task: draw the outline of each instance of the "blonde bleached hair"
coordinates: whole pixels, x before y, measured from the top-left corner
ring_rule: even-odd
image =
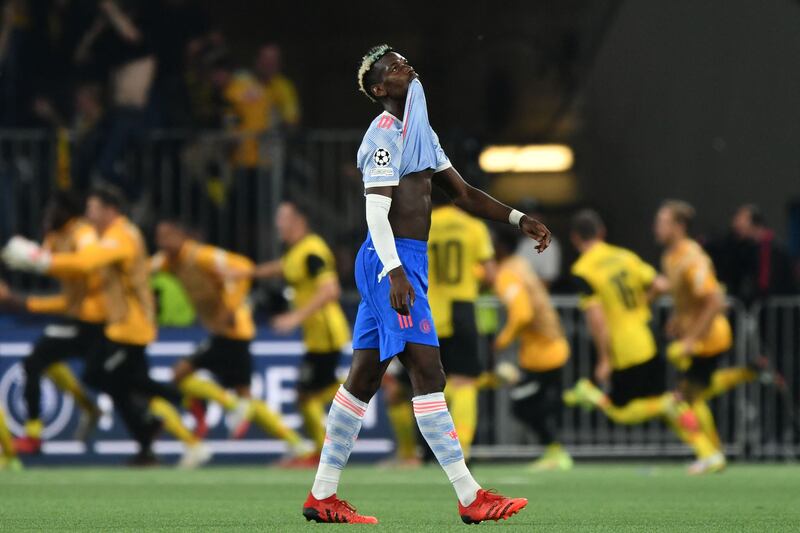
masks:
[[[369,87],[365,86],[365,79],[375,63],[385,55],[394,49],[389,45],[384,43],[373,47],[363,56],[358,72],[357,77],[359,89],[362,93],[374,103],[378,102],[376,99],[369,91]]]

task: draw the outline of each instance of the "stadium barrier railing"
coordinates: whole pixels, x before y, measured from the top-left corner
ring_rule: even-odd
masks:
[[[763,460],[794,460],[800,453],[800,437],[795,411],[800,383],[800,297],[771,299],[748,310],[742,303],[732,299],[728,300],[728,315],[734,330],[734,346],[721,360],[720,368],[750,364],[764,357],[785,382],[785,388],[756,382],[741,386],[710,401],[726,453],[732,458]],[[612,423],[602,413],[565,407],[561,409],[562,440],[576,457],[685,457],[691,453],[662,422],[655,420],[641,425],[625,426]],[[472,454],[477,458],[505,459],[534,457],[543,451],[534,438],[512,415],[509,389],[498,389],[482,396],[478,435]],[[582,377],[592,377],[594,361],[593,347],[575,296],[555,296],[553,300],[572,350],[571,356],[563,371],[563,387],[569,387]],[[653,329],[659,339],[661,356],[666,341],[661,334],[670,310],[670,300],[661,300],[654,308]],[[516,346],[492,356],[494,360],[515,360]],[[678,377],[675,369],[668,365],[667,386],[675,386]],[[497,308],[498,302],[493,298],[484,298],[481,304]],[[485,349],[483,356],[487,363],[490,355]]]
[[[288,137],[274,132],[257,136],[260,164],[249,170],[235,165],[231,151],[242,138],[218,131],[162,131],[152,131],[127,147],[114,172],[135,199],[131,216],[148,228],[161,216],[181,220],[218,244],[262,259],[276,256],[279,251],[272,220],[278,201],[287,195],[304,201],[321,233],[332,241],[363,238],[363,186],[354,162],[362,131],[312,130]],[[748,309],[732,299],[729,312],[735,331],[735,348],[724,356],[724,365],[743,364],[761,355],[769,359],[785,378],[788,393],[754,383],[737,389],[711,402],[727,452],[733,457],[756,459],[791,459],[800,453],[800,435],[795,408],[800,381],[800,298],[774,298]],[[87,179],[67,172],[75,154],[75,136],[46,130],[0,130],[0,236],[4,240],[16,232],[39,238],[46,192],[65,181]],[[613,425],[600,414],[564,408],[562,413],[564,441],[577,456],[646,456],[687,455],[687,451],[659,421],[631,427]],[[493,415],[481,417],[475,457],[531,457],[541,450],[511,415],[507,389],[482,395],[482,412]],[[592,374],[592,345],[574,297],[558,296],[553,298],[573,350],[563,375],[564,387]],[[10,274],[13,285],[37,289],[48,287],[44,279]],[[661,302],[654,312],[654,331],[662,332],[669,304]],[[669,383],[675,383],[674,371],[670,369]]]

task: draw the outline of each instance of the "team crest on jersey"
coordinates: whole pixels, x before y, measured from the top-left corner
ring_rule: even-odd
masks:
[[[384,148],[378,148],[373,155],[373,159],[376,165],[383,167],[388,166],[391,160],[391,156],[388,150]]]

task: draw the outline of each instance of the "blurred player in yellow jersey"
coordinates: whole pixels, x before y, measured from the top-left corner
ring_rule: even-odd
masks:
[[[553,307],[546,289],[525,258],[515,254],[519,241],[519,232],[505,228],[495,230],[495,248],[499,265],[494,285],[497,294],[507,311],[506,323],[495,339],[495,350],[502,350],[519,340],[518,364],[522,372],[510,380],[513,386],[510,393],[513,412],[516,418],[537,434],[541,444],[546,447],[546,451],[531,467],[533,471],[548,470],[569,470],[572,466],[572,459],[559,442],[562,387],[562,369],[569,357],[569,345],[565,337],[558,315]]]
[[[280,204],[276,214],[276,225],[280,238],[287,248],[281,259],[264,263],[255,267],[251,276],[258,278],[283,278],[293,290],[292,310],[274,318],[271,325],[278,333],[288,333],[301,326],[306,353],[301,364],[298,385],[298,400],[306,431],[316,445],[317,455],[306,465],[315,466],[325,438],[325,408],[333,399],[339,386],[339,380],[336,373],[342,351],[350,340],[350,327],[339,302],[341,291],[333,254],[323,239],[311,231],[307,216],[297,202],[285,201]]]
[[[100,411],[64,361],[70,358],[84,359],[102,343],[106,308],[102,299],[102,281],[96,273],[88,276],[66,276],[60,278],[61,292],[52,296],[21,296],[12,294],[4,284],[0,283],[0,302],[16,310],[47,314],[62,315],[63,319],[46,327],[43,334],[23,364],[26,377],[24,395],[28,420],[25,424],[25,436],[16,440],[15,445],[19,453],[38,453],[41,449],[43,425],[41,418],[41,378],[45,374],[62,390],[71,394],[81,409],[81,416],[75,440],[86,440],[99,419]],[[66,192],[58,192],[51,198],[45,210],[45,232],[44,249],[53,252],[71,252],[79,250],[98,241],[96,231],[83,217],[83,203],[77,195]]]
[[[595,211],[585,210],[575,216],[572,223],[571,240],[581,255],[571,269],[578,288],[580,299],[597,352],[597,361],[594,374],[595,381],[602,386],[611,386],[608,397],[588,380],[580,380],[574,388],[566,392],[564,398],[567,404],[599,408],[616,423],[634,424],[658,417],[664,418],[677,434],[695,450],[698,460],[690,469],[691,474],[717,470],[724,468],[724,458],[698,426],[697,416],[676,394],[666,391],[664,359],[658,357],[656,344],[650,326],[651,315],[648,296],[657,274],[655,270],[631,251],[604,243],[605,227]]]
[[[744,367],[738,368],[718,369],[721,355],[727,352],[732,346],[732,333],[730,324],[725,314],[725,293],[717,279],[711,260],[698,243],[688,237],[688,229],[694,216],[694,209],[686,202],[671,200],[664,203],[656,215],[654,230],[657,241],[663,246],[662,269],[668,289],[674,300],[673,313],[667,325],[667,334],[676,340],[668,346],[668,358],[684,372],[679,385],[681,391],[697,413],[703,429],[717,446],[721,446],[712,415],[705,401],[742,383],[754,380],[757,376],[756,370]]]
[[[148,282],[149,272],[148,258],[141,232],[122,213],[124,198],[118,190],[110,186],[101,186],[92,190],[87,199],[86,217],[98,233],[99,240],[78,250],[69,252],[43,250],[38,244],[18,237],[13,238],[3,251],[3,259],[13,268],[43,273],[58,277],[88,275],[96,271],[102,278],[106,321],[103,345],[88,357],[85,370],[86,383],[111,395],[116,409],[140,446],[140,452],[134,460],[137,465],[153,463],[151,444],[157,430],[162,426],[186,444],[186,450],[180,464],[185,467],[194,467],[209,461],[212,452],[182,425],[178,411],[167,401],[180,402],[180,393],[170,384],[155,382],[150,378],[145,348],[156,337],[155,306]]]
[[[292,456],[303,455],[309,451],[298,434],[285,426],[280,417],[263,402],[251,399],[252,360],[250,344],[256,332],[251,310],[246,300],[251,284],[249,279],[226,279],[225,275],[229,270],[245,271],[253,269],[253,263],[245,257],[193,240],[182,226],[176,222],[162,221],[156,228],[156,243],[159,251],[151,260],[151,269],[169,271],[180,281],[196,310],[202,324],[211,335],[192,357],[179,361],[174,368],[174,381],[185,396],[194,399],[215,401],[232,414],[232,436],[240,439],[246,432],[251,420],[265,431],[287,441]],[[197,420],[199,435],[206,432],[204,409],[195,407],[192,411]],[[197,376],[195,372],[201,368],[211,372],[220,385]],[[236,395],[229,393],[226,389],[233,390]]]
[[[5,470],[17,471],[22,470],[23,466],[17,455],[12,437],[6,421],[6,415],[3,406],[0,406],[0,471]]]
[[[431,195],[433,206],[430,231],[428,239],[429,275],[428,298],[439,342],[442,365],[447,377],[447,383],[444,392],[464,454],[468,458],[476,430],[478,413],[478,379],[484,369],[479,358],[480,337],[477,328],[475,304],[482,281],[490,285],[496,270],[492,240],[485,224],[452,204],[448,197],[435,187]],[[412,466],[418,462],[416,450],[416,424],[410,400],[411,383],[398,361],[393,362],[383,379],[382,386],[387,404],[388,413],[397,441],[397,455],[391,462],[400,466]]]

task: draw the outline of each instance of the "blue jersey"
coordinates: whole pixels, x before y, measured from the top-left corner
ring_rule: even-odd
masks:
[[[431,169],[438,172],[452,166],[440,145],[438,137],[429,124],[425,95],[421,82],[417,79],[413,79],[409,86],[402,120],[385,111],[373,120],[365,135],[357,155],[357,165],[362,174],[365,188],[384,186],[397,186],[404,175]]]

